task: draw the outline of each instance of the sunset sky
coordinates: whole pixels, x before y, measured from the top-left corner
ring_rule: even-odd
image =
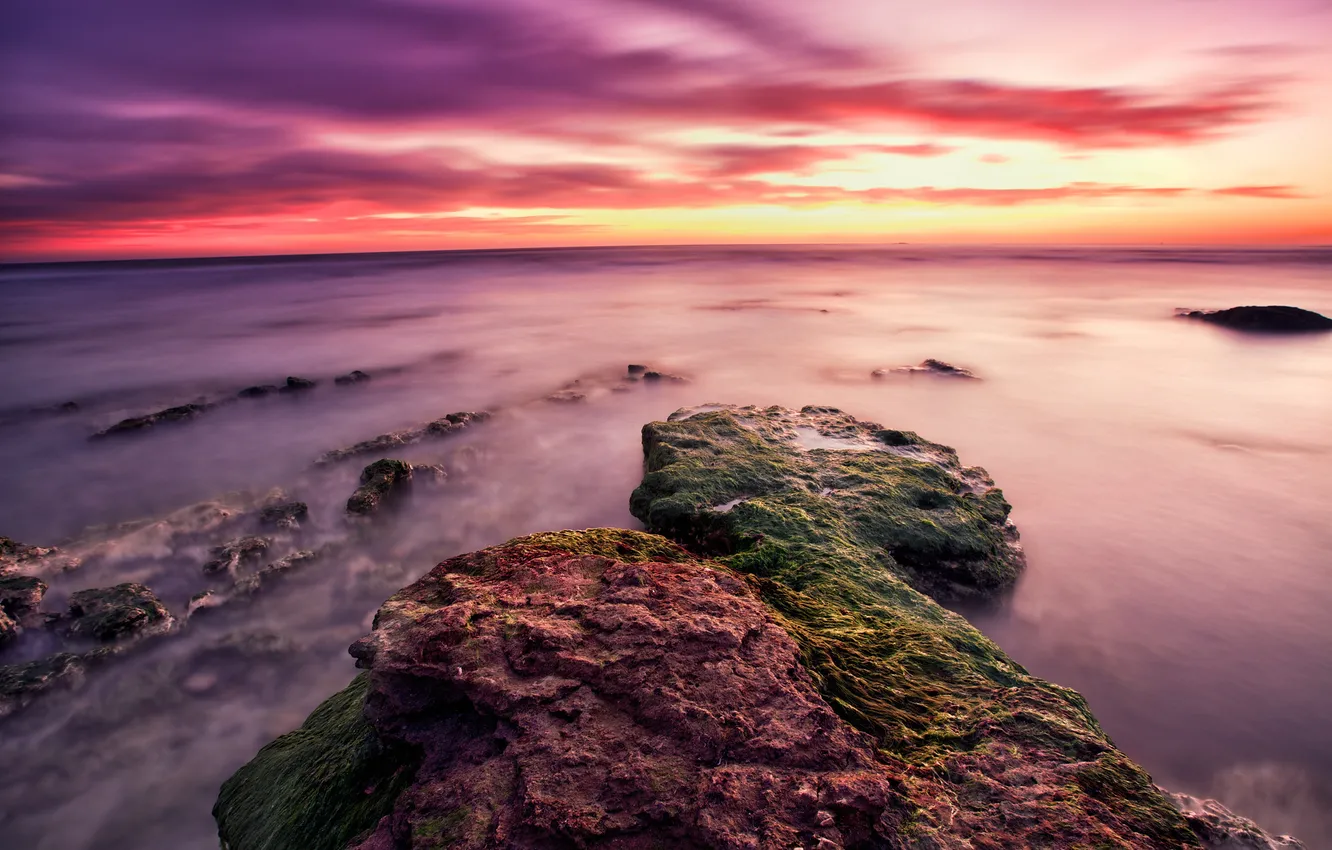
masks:
[[[0,14],[0,254],[6,260],[109,258],[558,245],[792,242],[1332,243],[1332,0],[1127,0],[1094,4],[1064,0],[891,2],[882,0],[573,0],[8,0]]]

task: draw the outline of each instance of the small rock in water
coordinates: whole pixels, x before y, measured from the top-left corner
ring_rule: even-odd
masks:
[[[170,408],[143,416],[128,418],[92,435],[91,439],[98,439],[111,436],[144,431],[162,422],[182,422],[195,418],[210,409],[213,405],[204,403],[191,403]]]
[[[213,558],[203,565],[203,573],[208,574],[234,571],[242,561],[256,559],[269,548],[271,540],[263,537],[251,536],[234,539],[210,551]]]
[[[282,529],[291,529],[298,528],[301,520],[308,516],[308,506],[303,502],[292,501],[269,505],[263,508],[260,514],[260,520],[262,524]]]
[[[933,358],[929,358],[914,366],[908,366],[896,367],[890,370],[878,369],[871,372],[872,377],[878,379],[885,377],[890,373],[909,374],[923,373],[942,376],[969,379],[978,379],[972,371]]]
[[[1180,317],[1199,320],[1234,330],[1258,333],[1299,333],[1332,331],[1332,319],[1316,312],[1290,306],[1271,305],[1267,306],[1243,306],[1215,311],[1179,310],[1175,314]]]
[[[413,466],[401,460],[391,459],[381,459],[365,467],[360,476],[361,485],[347,501],[346,508],[348,513],[356,515],[368,515],[377,512],[384,503],[400,494],[411,481],[413,473]]]
[[[244,398],[252,398],[265,396],[279,392],[280,388],[276,385],[256,385],[240,390],[238,396]]]
[[[347,374],[339,376],[334,379],[335,385],[348,385],[362,382],[370,380],[371,376],[363,371],[355,370]]]
[[[627,376],[634,377],[642,376],[647,370],[647,365],[631,364],[627,368]]]
[[[586,394],[570,389],[563,389],[552,394],[545,399],[550,402],[565,404],[578,403],[586,401]]]
[[[286,380],[285,385],[279,388],[279,392],[285,393],[300,392],[310,390],[317,386],[317,382],[309,379],[289,376]]]
[[[113,587],[84,590],[70,595],[68,616],[72,620],[67,629],[70,635],[88,637],[107,642],[129,635],[165,631],[174,623],[171,615],[149,588],[139,583],[124,583]]]

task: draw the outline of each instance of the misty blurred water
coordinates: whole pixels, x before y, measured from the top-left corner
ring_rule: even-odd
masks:
[[[1332,442],[1332,336],[1258,339],[1171,317],[1173,309],[1290,303],[1332,315],[1332,250],[1243,251],[901,248],[587,249],[0,268],[0,534],[46,546],[96,525],[157,516],[231,491],[281,488],[312,505],[301,546],[347,537],[340,511],[362,464],[311,468],[320,452],[460,410],[499,410],[495,419],[456,438],[395,453],[412,461],[443,462],[454,474],[334,558],[310,567],[251,605],[220,611],[94,672],[77,692],[52,695],[0,724],[0,845],[17,848],[215,848],[210,809],[220,781],[354,674],[346,652],[385,597],[446,557],[537,530],[604,525],[636,526],[626,502],[641,473],[640,425],[690,403],[825,404],[956,447],[965,463],[986,467],[1010,499],[1030,559],[1027,575],[1003,606],[967,615],[1032,672],[1083,692],[1110,736],[1166,787],[1218,798],[1266,827],[1332,847]],[[77,588],[145,580],[177,614],[206,581],[199,568],[207,548],[145,531],[80,569],[51,578],[50,608]],[[238,401],[137,437],[89,442],[88,435],[122,418],[291,376],[320,379],[311,393]],[[982,382],[902,375],[875,381],[869,372],[929,357],[975,369]],[[628,363],[643,363],[693,379],[610,391]],[[265,635],[265,653],[226,653],[235,634]],[[0,663],[44,652],[43,636],[28,634]],[[329,379],[355,368],[375,375],[368,384],[339,388]],[[576,378],[583,403],[541,401]],[[40,411],[70,400],[81,408],[65,416]]]

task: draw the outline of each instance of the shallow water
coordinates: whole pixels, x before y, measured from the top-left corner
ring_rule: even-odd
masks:
[[[1332,846],[1332,510],[1332,337],[1254,338],[1171,317],[1173,308],[1290,303],[1332,315],[1332,251],[894,249],[610,249],[0,268],[0,534],[46,546],[94,525],[159,516],[230,491],[282,489],[311,503],[311,518],[289,546],[352,539],[344,552],[308,567],[251,605],[219,610],[92,673],[79,691],[45,698],[0,725],[0,842],[32,849],[216,847],[210,808],[221,780],[353,675],[345,646],[365,632],[381,600],[443,558],[540,529],[638,524],[626,507],[641,470],[640,425],[702,402],[831,406],[956,447],[965,463],[985,466],[1010,498],[1030,563],[1013,597],[997,608],[965,613],[1032,672],[1081,691],[1115,741],[1167,787],[1218,798],[1272,830],[1291,832],[1314,848]],[[373,531],[348,529],[340,513],[362,463],[311,467],[321,452],[460,410],[499,410],[497,417],[454,438],[394,453],[412,461],[442,462],[452,473]],[[155,588],[174,613],[207,584],[203,538],[156,526],[129,535],[78,570],[53,577],[47,608],[82,588],[138,579]],[[122,418],[290,376],[321,379],[310,394],[238,401],[140,436],[89,442],[88,435]],[[929,356],[976,370],[981,382],[917,374],[871,379],[871,370],[916,363]],[[693,378],[612,391],[630,362]],[[41,654],[43,635],[28,633],[0,662]],[[375,375],[369,384],[336,388],[329,379],[356,368]],[[578,404],[542,401],[577,378]],[[81,409],[69,415],[38,411],[73,399]]]

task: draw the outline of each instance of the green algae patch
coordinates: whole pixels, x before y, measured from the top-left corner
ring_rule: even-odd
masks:
[[[350,685],[321,704],[300,728],[271,742],[224,783],[214,810],[223,850],[340,850],[357,837],[371,830],[380,818],[389,813],[400,792],[409,785],[420,757],[408,749],[385,744],[361,713],[369,685],[367,674],[361,673]]]
[[[699,413],[684,411],[644,427],[645,476],[631,498],[631,511],[649,527],[754,579],[760,595],[800,646],[802,660],[823,697],[844,720],[875,738],[884,767],[898,777],[912,808],[899,833],[923,847],[952,846],[964,836],[976,847],[1060,847],[1175,848],[1200,846],[1196,836],[1143,770],[1116,751],[1078,694],[1032,676],[966,621],[930,598],[989,597],[1012,586],[1023,564],[1007,503],[984,470],[962,467],[954,451],[909,433],[860,422],[832,408],[709,408]]]

